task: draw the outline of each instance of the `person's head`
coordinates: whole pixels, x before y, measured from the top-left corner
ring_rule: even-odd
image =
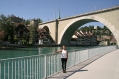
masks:
[[[64,44],[62,48],[65,50],[66,50],[66,46]]]

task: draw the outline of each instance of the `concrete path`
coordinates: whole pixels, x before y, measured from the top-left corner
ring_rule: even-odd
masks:
[[[46,79],[119,79],[119,48],[118,50],[111,52],[105,55],[106,54],[101,54],[94,57],[79,64],[74,66],[74,67],[67,69],[67,73],[65,73],[59,72],[59,73],[52,76]]]
[[[65,79],[119,79],[119,50],[116,50],[116,51],[109,53],[106,55],[97,60],[85,67],[75,73],[67,78]]]

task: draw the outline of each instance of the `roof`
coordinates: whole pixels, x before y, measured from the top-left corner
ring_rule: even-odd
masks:
[[[25,25],[23,24],[19,24],[15,29],[15,31],[21,30],[28,31],[29,31]]]

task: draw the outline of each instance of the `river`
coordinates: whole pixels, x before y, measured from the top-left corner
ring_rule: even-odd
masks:
[[[21,48],[7,49],[0,49],[0,59],[14,58],[17,57],[30,56],[34,55],[47,54],[54,53],[56,51],[61,49],[61,47],[39,47],[35,48]],[[67,49],[68,51],[73,50],[79,50],[89,48],[100,47],[98,46],[92,46],[88,47],[90,46],[83,47],[79,46],[81,47],[67,47]]]

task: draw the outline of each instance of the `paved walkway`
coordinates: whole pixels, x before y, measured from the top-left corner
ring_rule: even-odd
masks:
[[[109,53],[104,56],[104,54],[99,55],[92,58],[73,67],[68,69],[67,68],[67,73],[63,73],[61,72],[47,79],[119,79],[119,49],[115,51]]]

